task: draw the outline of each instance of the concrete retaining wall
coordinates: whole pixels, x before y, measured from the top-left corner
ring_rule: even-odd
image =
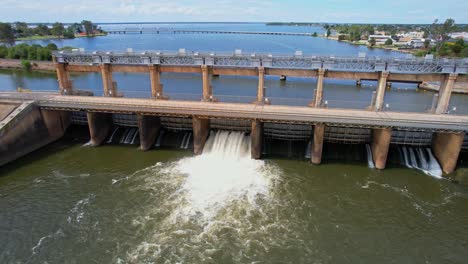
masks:
[[[3,120],[0,124],[0,166],[13,161],[58,139],[63,136],[70,123],[70,117],[68,112],[63,111],[41,110],[32,102],[28,102],[20,105]]]

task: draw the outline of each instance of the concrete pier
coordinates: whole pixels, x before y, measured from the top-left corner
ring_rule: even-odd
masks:
[[[438,132],[434,133],[432,145],[432,149],[444,173],[449,174],[455,170],[461,148],[463,144],[464,137],[464,133],[444,133]]]
[[[211,101],[212,95],[212,88],[210,78],[210,70],[208,66],[207,65],[203,65],[201,66],[202,76],[202,81],[203,97],[203,101]]]
[[[90,134],[90,146],[97,146],[101,145],[108,135],[112,128],[112,114],[104,113],[87,112],[88,125]]]
[[[313,139],[311,147],[311,163],[314,164],[321,164],[322,158],[323,145],[325,130],[325,124],[315,124],[314,127]]]
[[[386,165],[391,138],[392,132],[391,128],[383,128],[381,129],[373,129],[372,134],[372,156],[376,169],[385,169]]]
[[[259,104],[263,104],[265,99],[265,89],[264,85],[265,71],[264,67],[259,67],[258,70],[258,78],[257,97],[257,103]]]
[[[456,74],[452,73],[451,75],[445,76],[443,81],[441,82],[441,86],[439,90],[439,98],[436,109],[435,113],[438,114],[442,114],[447,112],[448,110],[452,92],[455,82],[457,78],[458,74]]]
[[[56,71],[59,85],[59,89],[61,94],[68,94],[71,92],[72,86],[69,72],[67,69],[68,64],[64,63],[59,63],[61,64],[55,64],[56,68]]]
[[[207,138],[208,138],[210,129],[210,120],[208,119],[203,119],[199,117],[195,116],[194,115],[192,119],[193,127],[193,136],[194,154],[198,155],[202,154],[205,143]]]
[[[139,130],[140,146],[141,150],[146,151],[150,149],[154,144],[160,132],[161,126],[161,122],[159,117],[155,116],[137,115],[138,126]]]
[[[164,99],[163,90],[163,85],[161,84],[160,73],[160,69],[159,65],[150,65],[149,68],[150,76],[151,90],[152,98],[159,99]]]
[[[113,82],[112,70],[111,67],[113,67],[109,64],[104,64],[100,65],[102,81],[103,81],[103,85],[104,95],[107,96],[113,97],[117,96]]]
[[[314,107],[320,107],[322,103],[323,99],[323,86],[325,71],[325,69],[321,68],[318,71],[317,82],[317,86],[314,101]]]
[[[254,159],[260,159],[261,157],[262,152],[263,132],[263,123],[258,120],[253,120],[252,122],[251,135],[250,134],[251,140],[251,158]]]
[[[387,83],[387,79],[389,75],[389,72],[381,72],[379,75],[379,80],[377,89],[376,94],[376,96],[374,108],[375,111],[379,111],[382,110],[384,103],[385,91]]]

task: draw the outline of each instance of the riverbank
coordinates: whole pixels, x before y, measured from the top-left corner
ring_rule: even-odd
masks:
[[[37,36],[24,37],[20,38],[16,38],[16,41],[26,41],[45,40],[54,40],[73,39],[71,38],[67,38],[50,35],[45,36],[41,36],[35,35]],[[79,38],[94,37],[105,36],[108,34],[104,33],[99,33],[97,34],[85,35],[75,34],[74,38]]]
[[[30,61],[31,65],[31,69],[29,70],[38,71],[44,71],[51,72],[55,71],[55,67],[53,62],[49,61],[40,61],[32,60]],[[24,67],[22,63],[21,64],[22,60],[16,59],[0,59],[0,69],[24,69]]]

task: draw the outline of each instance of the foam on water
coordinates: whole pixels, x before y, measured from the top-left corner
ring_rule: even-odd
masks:
[[[211,134],[207,141],[202,155],[194,157],[185,158],[177,162],[175,169],[186,175],[186,180],[182,188],[186,192],[189,205],[185,210],[201,213],[206,216],[214,214],[217,210],[228,202],[245,197],[249,202],[253,203],[257,194],[266,194],[268,189],[268,180],[262,172],[265,164],[264,161],[250,159],[250,138],[243,133],[239,132],[232,132],[220,131]]]

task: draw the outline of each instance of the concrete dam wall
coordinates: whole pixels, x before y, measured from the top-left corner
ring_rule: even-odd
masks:
[[[1,166],[40,148],[60,138],[63,136],[70,123],[69,113],[64,111],[54,111],[41,109],[32,102],[25,102],[21,104],[0,103],[0,109],[2,109],[2,113],[6,113],[8,109],[15,108],[3,117],[0,123],[0,166]]]

